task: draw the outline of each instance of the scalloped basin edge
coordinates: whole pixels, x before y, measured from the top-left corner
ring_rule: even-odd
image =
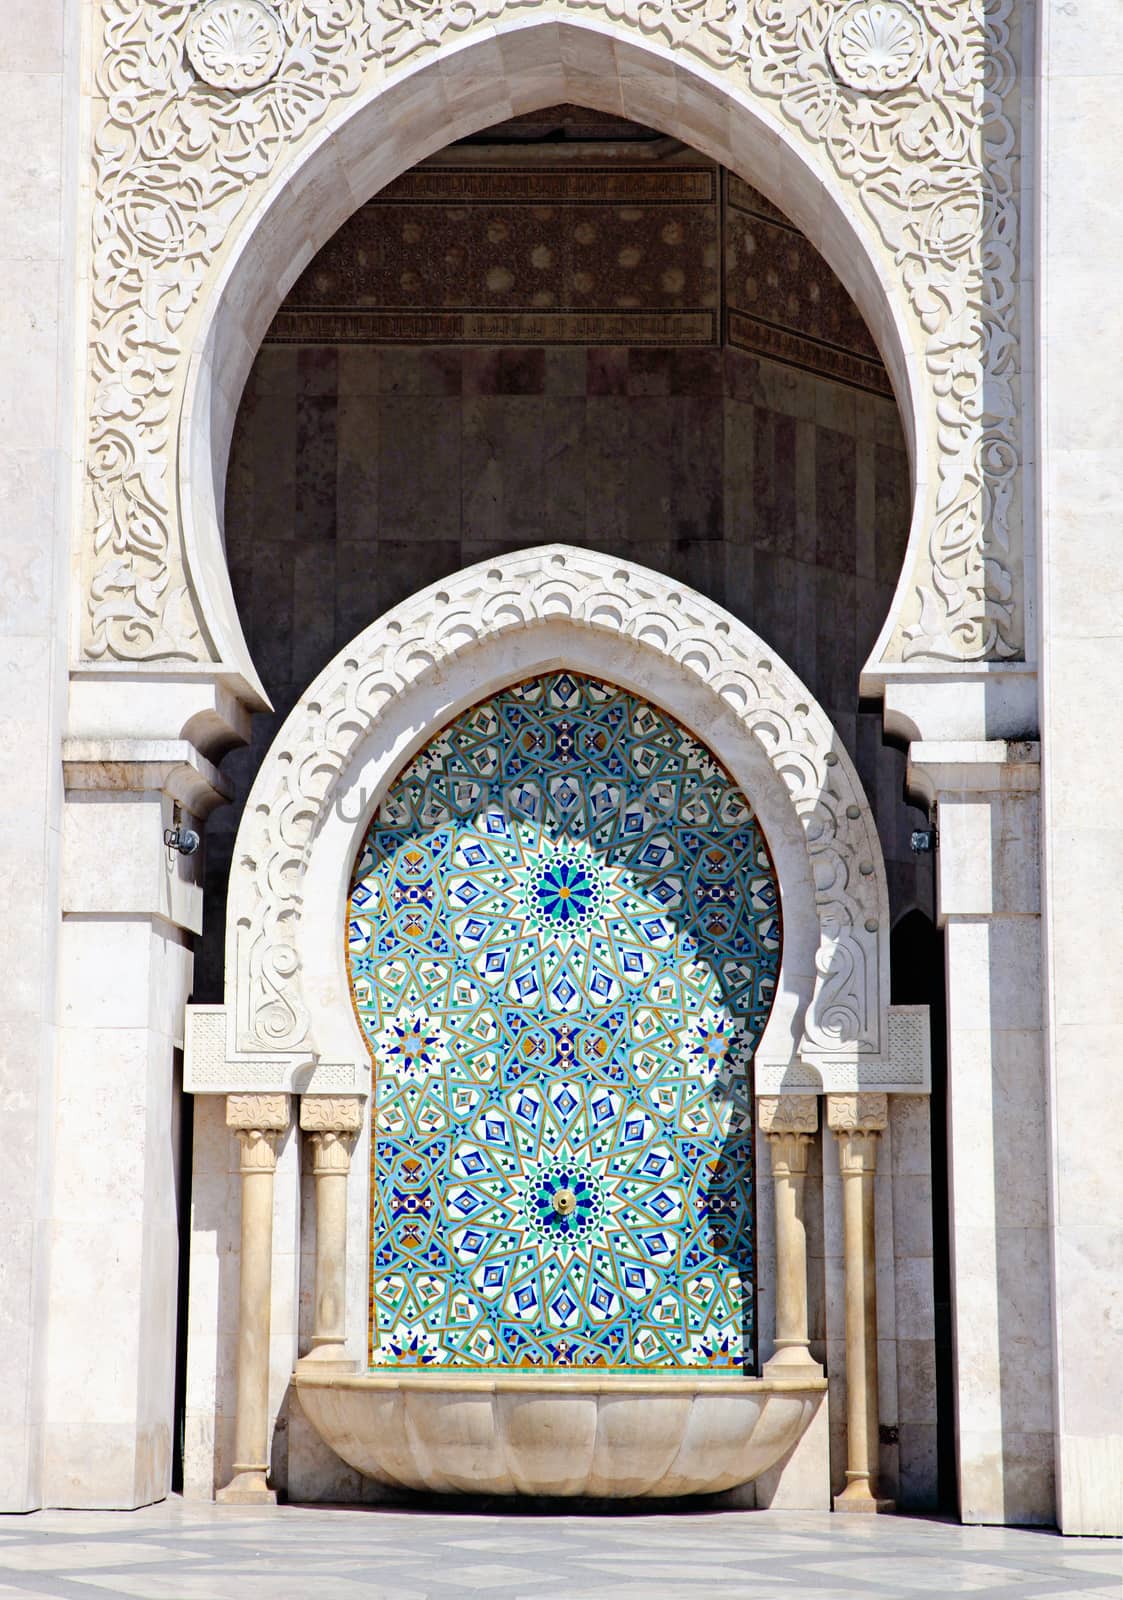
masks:
[[[615,1378],[556,1373],[519,1375],[455,1372],[355,1372],[300,1366],[293,1377],[303,1410],[319,1435],[340,1458],[368,1478],[391,1487],[436,1492],[606,1497],[668,1497],[719,1492],[748,1482],[780,1461],[808,1426],[826,1390],[826,1379],[655,1377]]]

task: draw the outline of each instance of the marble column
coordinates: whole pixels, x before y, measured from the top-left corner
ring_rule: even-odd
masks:
[[[236,1361],[237,1385],[233,1478],[216,1496],[220,1502],[252,1504],[275,1503],[276,1493],[268,1486],[269,1454],[269,1360],[272,1275],[273,1192],[277,1145],[290,1123],[290,1102],[288,1094],[230,1094],[226,1096],[226,1125],[237,1133],[241,1149],[241,1224],[239,1312]]]
[[[355,1363],[346,1357],[345,1298],[346,1272],[347,1187],[352,1148],[361,1126],[363,1101],[359,1096],[305,1095],[300,1102],[300,1124],[311,1152],[316,1196],[316,1252],[313,1330],[306,1362],[354,1367]]]
[[[947,1095],[955,1405],[960,1512],[967,1523],[1050,1523],[1055,1521],[1053,1317],[1066,1317],[1065,1296],[1051,1293],[1049,1148],[1043,996],[1055,988],[1043,963],[1039,874],[1039,749],[1019,739],[974,742],[913,741],[909,751],[908,786],[927,803],[939,832],[935,863],[939,921],[944,930],[947,970]],[[1097,1500],[1094,1489],[1080,1499],[1087,1507]],[[1095,939],[1088,940],[1087,960],[1093,962]]]
[[[847,1406],[847,1487],[834,1501],[835,1511],[874,1512],[893,1509],[893,1501],[877,1498],[879,1433],[874,1186],[878,1141],[888,1122],[887,1095],[878,1093],[828,1094],[827,1099],[828,1124],[837,1139],[842,1182],[845,1289],[845,1326]]]
[[[811,1142],[818,1129],[818,1097],[814,1095],[758,1096],[757,1105],[758,1124],[768,1143],[774,1188],[776,1292],[774,1353],[764,1367],[765,1374],[785,1377],[794,1371],[822,1376],[822,1367],[812,1359],[809,1349],[807,1263],[804,1193]]]

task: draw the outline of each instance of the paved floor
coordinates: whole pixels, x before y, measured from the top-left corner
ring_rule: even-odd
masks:
[[[16,1596],[95,1600],[118,1596],[173,1600],[406,1600],[641,1600],[862,1600],[969,1595],[980,1600],[1050,1600],[1054,1597],[1121,1597],[1121,1544],[1024,1530],[966,1528],[924,1519],[832,1517],[824,1514],[711,1512],[588,1516],[286,1507],[268,1513],[173,1501],[135,1513],[44,1512],[24,1517],[0,1516],[0,1600]]]

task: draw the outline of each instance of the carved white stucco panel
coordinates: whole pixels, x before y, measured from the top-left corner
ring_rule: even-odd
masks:
[[[403,762],[454,711],[550,662],[594,669],[651,695],[706,741],[751,796],[772,849],[783,896],[785,935],[777,1004],[757,1056],[757,1089],[852,1087],[854,1082],[885,1082],[893,1048],[888,1022],[888,902],[879,839],[861,784],[829,720],[794,674],[749,630],[711,602],[650,571],[592,552],[551,545],[470,568],[412,598],[370,626],[323,671],[292,712],[259,770],[236,840],[228,894],[226,977],[226,1071],[258,1059],[300,1065],[351,1056],[358,1076],[366,1055],[349,1004],[342,940],[350,872],[370,811]]]
[[[233,614],[202,566],[222,569],[217,513],[202,520],[210,554],[185,556],[183,498],[199,492],[181,476],[195,432],[221,483],[235,394],[213,439],[191,361],[217,292],[235,293],[225,272],[251,226],[270,227],[269,203],[330,119],[342,141],[350,107],[368,106],[414,73],[423,99],[427,74],[460,62],[475,127],[504,115],[513,83],[472,82],[463,46],[539,36],[539,54],[525,50],[522,98],[559,92],[619,100],[624,79],[580,63],[579,36],[625,41],[650,65],[650,86],[632,78],[639,101],[667,82],[668,60],[684,72],[664,103],[666,128],[702,146],[785,203],[848,281],[882,340],[913,434],[919,481],[911,542],[895,607],[873,659],[959,663],[1020,657],[1025,639],[1019,518],[1018,105],[1014,0],[926,0],[924,6],[831,0],[569,0],[281,0],[267,11],[281,31],[280,55],[238,56],[236,90],[200,80],[187,57],[187,35],[202,13],[197,0],[100,0],[95,76],[90,396],[83,656],[94,661],[241,666]],[[737,119],[748,118],[804,165],[803,198],[783,192],[743,154]],[[426,152],[411,145],[410,117],[387,120],[402,167]],[[350,207],[362,200],[342,162],[332,175]],[[316,242],[314,206],[292,251]],[[917,394],[899,391],[914,370]]]

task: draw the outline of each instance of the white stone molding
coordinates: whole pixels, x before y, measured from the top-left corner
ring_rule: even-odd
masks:
[[[466,569],[388,612],[342,651],[303,695],[265,758],[246,806],[235,846],[228,893],[225,1009],[191,1015],[184,1086],[198,1093],[239,1088],[238,1076],[259,1063],[266,1081],[311,1092],[364,1088],[370,1062],[349,999],[343,936],[351,871],[370,813],[404,762],[457,712],[504,685],[563,663],[642,693],[677,717],[711,748],[752,800],[768,841],[780,883],[785,934],[776,1000],[754,1062],[757,1090],[848,1088],[885,1080],[888,1043],[888,905],[880,842],[861,784],[835,731],[804,685],[749,629],[711,602],[658,574],[593,552],[551,545]],[[343,1063],[341,1084],[323,1083],[318,1062]]]
[[[1018,263],[1019,11],[1011,0],[925,7],[916,61],[902,62],[910,8],[901,0],[839,8],[835,0],[735,0],[657,7],[640,0],[285,0],[277,7],[283,44],[276,72],[238,97],[198,81],[184,56],[187,31],[247,0],[219,0],[200,11],[177,0],[100,0],[95,48],[89,419],[82,654],[86,662],[199,667],[230,674],[247,700],[261,697],[234,612],[223,558],[220,509],[233,414],[255,349],[289,283],[348,214],[371,193],[439,146],[506,116],[568,98],[654,123],[716,158],[764,191],[805,230],[860,304],[891,371],[912,450],[916,493],[912,533],[896,599],[866,676],[875,687],[904,662],[991,663],[1020,658],[1026,635],[1022,591]]]
[[[336,1093],[365,1095],[369,1089],[369,1073],[365,1063],[314,1061],[310,1055],[273,1055],[240,1051],[228,1044],[227,1008],[223,1005],[189,1005],[186,1010],[184,1045],[184,1090],[196,1094],[227,1094],[238,1090],[322,1095]]]

